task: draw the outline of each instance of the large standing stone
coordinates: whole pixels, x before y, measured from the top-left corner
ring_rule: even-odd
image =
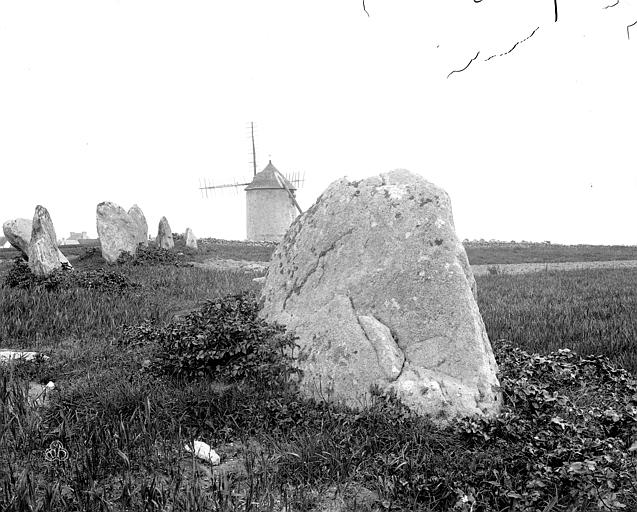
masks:
[[[139,239],[139,225],[136,219],[130,215],[121,207],[109,201],[102,202],[97,205],[96,214],[97,231],[101,246],[102,256],[107,263],[115,263],[121,254],[125,252],[135,255]]]
[[[38,276],[46,276],[63,266],[59,256],[60,252],[57,246],[57,241],[55,230],[48,210],[39,204],[35,210],[32,226],[32,231],[28,251],[28,264],[31,271]]]
[[[297,364],[304,372],[301,389],[308,393],[342,400],[353,407],[364,402],[371,387],[377,385],[383,392],[393,390],[408,407],[441,423],[458,416],[496,414],[501,404],[496,363],[475,298],[475,282],[463,247],[455,234],[450,201],[446,192],[409,171],[397,170],[357,182],[344,179],[334,182],[308,211],[295,221],[273,255],[262,294],[263,304],[261,315],[268,320],[280,322],[297,335],[300,348]]]
[[[3,232],[11,245],[19,251],[20,251],[24,258],[28,260],[29,245],[31,240],[33,221],[29,219],[20,218],[7,221],[3,224]],[[58,257],[61,263],[72,267],[68,260],[58,248]]]
[[[188,247],[194,250],[198,250],[198,246],[197,239],[193,232],[191,228],[187,228],[185,232],[185,243],[186,247]]]
[[[148,246],[148,225],[145,217],[143,212],[140,207],[136,203],[128,210],[128,215],[131,216],[137,227],[137,231],[136,238],[137,244],[143,244],[144,246]]]
[[[158,234],[156,240],[157,246],[166,249],[170,249],[174,248],[174,242],[171,229],[169,224],[165,216],[160,219],[158,230]]]

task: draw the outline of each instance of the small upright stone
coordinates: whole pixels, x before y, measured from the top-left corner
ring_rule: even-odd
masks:
[[[174,242],[171,229],[169,224],[165,216],[160,219],[158,230],[158,234],[156,240],[157,246],[166,249],[174,249]]]
[[[36,207],[32,225],[32,232],[28,250],[28,263],[29,267],[34,274],[38,276],[46,276],[58,269],[62,267],[56,240],[56,235],[54,227],[48,211],[43,206],[39,205]]]
[[[137,234],[136,238],[137,244],[141,244],[148,247],[148,225],[145,217],[143,212],[140,207],[136,203],[128,210],[128,215],[132,218],[135,223],[137,227]]]
[[[109,201],[98,203],[96,211],[96,218],[97,230],[102,252],[102,256],[107,263],[115,263],[119,257],[123,252],[127,252],[134,256],[137,248],[139,237],[139,226],[136,220],[121,207]]]
[[[197,239],[193,232],[191,228],[187,228],[184,237],[185,235],[185,243],[186,247],[187,247],[197,251],[198,247]]]

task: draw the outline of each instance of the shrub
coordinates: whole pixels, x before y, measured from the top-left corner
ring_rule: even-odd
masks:
[[[293,351],[296,346],[294,337],[286,334],[282,326],[268,324],[257,316],[258,308],[256,297],[248,292],[208,301],[204,306],[159,329],[146,324],[126,330],[126,342],[153,342],[158,344],[158,353],[152,366],[157,372],[187,379],[194,379],[208,376],[227,381],[248,381],[267,386],[287,384],[297,371],[292,368]]]
[[[123,252],[117,259],[117,264],[138,266],[139,265],[163,265],[186,266],[192,266],[192,264],[184,261],[183,256],[174,251],[169,250],[153,245],[145,246],[140,244],[137,248],[134,256],[127,252]]]
[[[14,288],[29,290],[36,288],[43,288],[49,291],[64,290],[78,288],[119,293],[126,289],[140,287],[137,283],[132,282],[129,278],[119,273],[102,269],[94,270],[73,270],[67,264],[47,276],[38,276],[32,273],[26,261],[16,258],[5,279],[5,285]]]
[[[5,285],[14,288],[29,288],[35,277],[30,270],[26,261],[19,257],[14,259],[14,261],[5,279]]]
[[[509,497],[516,510],[540,509],[554,497],[556,504],[575,504],[581,508],[616,510],[626,507],[626,502],[634,497],[636,461],[631,452],[637,450],[637,384],[625,370],[614,367],[602,356],[579,357],[569,350],[563,349],[544,356],[528,353],[500,340],[497,352],[501,372],[500,381],[505,398],[504,410],[497,418],[489,420],[474,418],[461,420],[455,427],[469,450],[499,461],[475,467],[472,476],[463,482],[465,489],[473,488],[475,498],[484,500],[488,496],[476,496],[481,482],[489,481],[494,496]]]

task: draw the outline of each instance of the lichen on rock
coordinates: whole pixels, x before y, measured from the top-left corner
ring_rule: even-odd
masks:
[[[493,415],[499,410],[501,400],[496,372],[497,366],[476,301],[475,281],[464,249],[455,233],[450,200],[445,191],[409,171],[399,170],[355,182],[342,179],[333,183],[310,208],[294,222],[273,255],[262,294],[262,317],[285,325],[298,336],[301,352],[298,365],[305,372],[301,388],[311,394],[320,393],[353,405],[364,403],[372,386],[395,391],[399,398],[413,410],[437,419],[471,415]]]

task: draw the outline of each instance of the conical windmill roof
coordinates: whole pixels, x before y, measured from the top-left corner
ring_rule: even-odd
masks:
[[[255,175],[252,181],[244,190],[263,189],[280,189],[285,188],[280,185],[279,179],[285,184],[289,190],[296,190],[296,187],[287,180],[273,165],[271,161],[269,161],[268,165],[261,171]],[[277,180],[277,174],[278,172],[278,179]]]

